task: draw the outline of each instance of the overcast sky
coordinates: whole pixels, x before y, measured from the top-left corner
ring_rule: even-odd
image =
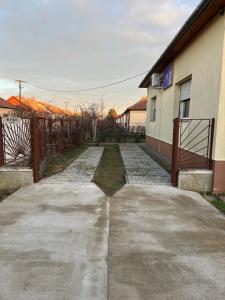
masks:
[[[199,2],[199,0],[0,0],[0,81],[1,97],[6,98],[13,94],[17,94],[18,90],[14,80],[21,79],[35,85],[50,89],[63,90],[79,90],[113,82],[149,70],[155,61]],[[113,105],[121,113],[126,106],[130,105],[138,100],[140,96],[146,95],[146,89],[138,89],[138,85],[144,76],[126,83],[105,89],[79,94],[74,94],[46,92],[37,89],[25,87],[23,91],[23,95],[36,97],[46,101],[53,100],[55,104],[63,106],[65,101],[69,101],[70,108],[75,104],[97,102],[103,97],[107,109]]]

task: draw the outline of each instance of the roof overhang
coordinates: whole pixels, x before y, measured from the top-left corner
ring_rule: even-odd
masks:
[[[147,88],[150,84],[150,77],[152,73],[160,73],[165,68],[167,64],[172,61],[191,40],[213,17],[221,11],[221,14],[223,14],[223,9],[225,5],[225,0],[203,0],[197,7],[185,23],[169,45],[145,77],[139,86],[141,88]]]

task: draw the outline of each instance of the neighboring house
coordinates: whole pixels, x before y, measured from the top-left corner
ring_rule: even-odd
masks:
[[[116,123],[117,123],[126,128],[127,128],[128,131],[135,131],[139,128],[145,128],[146,120],[146,113],[147,97],[142,97],[138,102],[131,106],[126,109],[123,114],[122,114],[116,118]]]
[[[25,113],[34,113],[39,116],[47,116],[51,115],[51,117],[64,116],[73,116],[74,114],[73,112],[68,109],[67,110],[63,109],[60,108],[54,105],[40,101],[38,99],[27,97],[23,97],[21,102],[17,96],[11,96],[7,101],[7,103],[12,105],[18,108],[18,111],[21,111]]]
[[[213,193],[220,193],[225,192],[225,16],[224,12],[225,0],[206,0],[201,2],[157,61],[141,83],[140,88],[147,88],[148,100],[147,110],[146,141],[147,145],[172,160],[173,128],[173,120],[178,117],[185,119],[202,119],[215,118],[214,142],[212,151],[213,189]],[[202,155],[199,150],[198,155]],[[187,132],[191,133],[189,128]]]
[[[12,105],[6,102],[4,99],[0,98],[0,117],[9,116],[14,115],[16,110],[16,109],[17,108]]]

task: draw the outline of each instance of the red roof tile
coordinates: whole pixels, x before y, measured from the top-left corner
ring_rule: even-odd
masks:
[[[9,103],[5,100],[2,98],[0,98],[0,108],[12,109],[16,109],[16,107]]]
[[[147,96],[145,96],[141,98],[138,102],[131,106],[126,109],[124,113],[131,111],[146,111],[147,101]]]
[[[11,96],[11,97],[7,99],[7,103],[12,105],[17,108],[21,108],[20,109],[22,108],[22,110],[27,112],[30,111],[31,111],[31,109],[18,99],[19,98],[15,96]]]
[[[28,112],[33,112],[31,111],[41,114],[47,114],[66,115],[72,116],[75,114],[70,110],[68,108],[67,113],[65,109],[59,108],[59,107],[39,100],[31,97],[22,97],[21,102],[18,97],[14,96],[11,96],[7,101],[7,103],[13,105],[18,108],[22,108],[22,110]]]

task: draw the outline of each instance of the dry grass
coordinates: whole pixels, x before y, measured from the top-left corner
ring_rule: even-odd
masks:
[[[79,146],[75,146],[75,148],[71,150],[61,154],[57,154],[53,157],[48,160],[47,167],[44,174],[44,177],[48,177],[50,176],[58,173],[61,172],[67,167],[83,152],[87,149],[87,145],[77,145]]]

